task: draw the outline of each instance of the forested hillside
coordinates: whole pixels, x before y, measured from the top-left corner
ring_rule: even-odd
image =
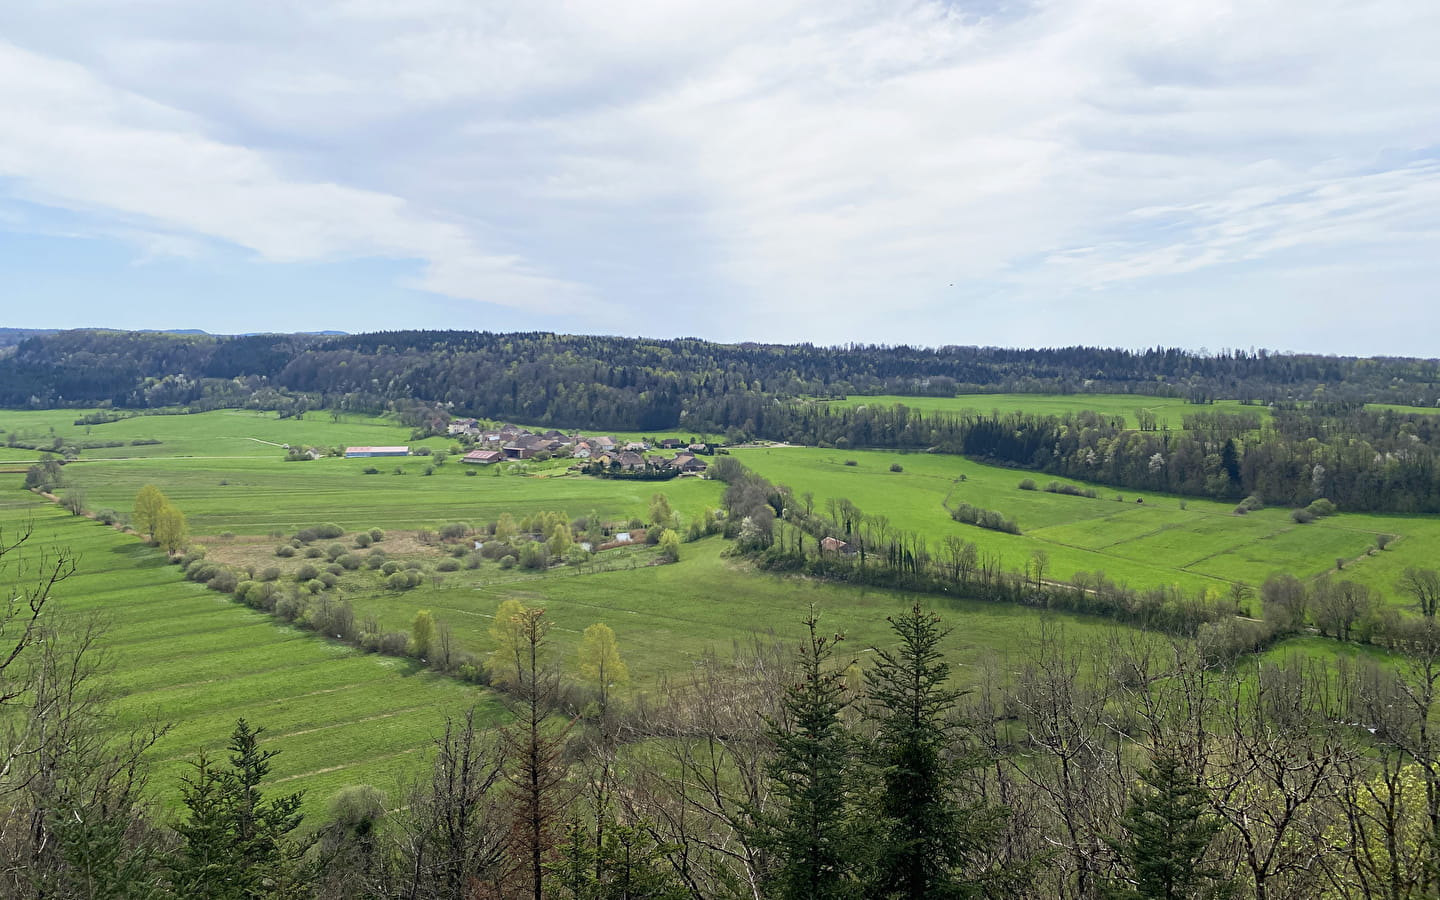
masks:
[[[728,345],[687,338],[668,340],[540,333],[390,332],[351,336],[286,335],[224,336],[100,331],[70,331],[26,338],[0,366],[0,404],[7,406],[153,406],[192,403],[235,389],[214,381],[239,379],[252,388],[321,394],[329,402],[374,407],[407,400],[447,403],[474,414],[601,427],[670,428],[686,413],[704,408],[711,419],[735,418],[725,405],[703,405],[721,398],[820,396],[891,393],[944,396],[980,392],[1104,392],[1191,398],[1200,403],[1220,396],[1258,401],[1329,399],[1433,406],[1440,397],[1440,363],[1434,360],[1352,358],[1237,351],[1203,356],[1176,349],[1133,351],[1080,347],[1026,350],[972,347]]]
[[[1366,359],[1237,351],[1205,356],[1167,348],[1136,352],[1083,347],[1031,350],[965,347],[762,345],[537,333],[391,332],[351,336],[297,335],[216,336],[185,334],[71,331],[29,337],[0,362],[0,405],[11,407],[213,408],[247,406],[299,413],[315,408],[400,413],[408,425],[441,425],[450,414],[579,428],[720,433],[735,441],[759,438],[838,447],[861,446],[950,452],[1127,488],[1301,505],[1323,497],[1349,509],[1440,512],[1440,418],[1364,407],[1365,402],[1434,406],[1440,396],[1440,360]],[[934,396],[997,392],[1112,393],[1185,398],[1196,405],[1181,430],[1143,419],[1135,430],[1116,417],[1087,412],[1069,416],[926,414],[899,406],[836,408],[810,399],[881,393]],[[1218,412],[1208,404],[1220,398],[1256,405],[1256,413]]]

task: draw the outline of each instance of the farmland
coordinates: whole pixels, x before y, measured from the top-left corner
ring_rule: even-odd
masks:
[[[457,649],[482,656],[492,650],[489,628],[497,605],[507,598],[546,608],[557,662],[573,678],[580,632],[597,621],[612,626],[632,676],[627,694],[649,691],[706,654],[728,655],[751,638],[791,640],[810,609],[847,635],[846,651],[858,657],[890,639],[884,619],[910,602],[897,592],[769,575],[723,553],[729,545],[716,536],[683,545],[678,563],[657,566],[654,548],[607,550],[588,565],[531,573],[489,562],[442,572],[440,561],[468,546],[415,540],[415,530],[555,510],[621,521],[646,515],[652,493],[664,493],[687,522],[720,502],[722,484],[698,479],[638,483],[568,474],[565,460],[481,468],[431,458],[283,460],[282,443],[327,446],[404,443],[450,450],[449,439],[409,440],[409,431],[383,419],[312,414],[300,421],[247,411],[141,417],[95,426],[74,426],[75,412],[0,412],[0,427],[33,443],[48,435],[123,444],[89,449],[64,469],[65,491],[84,491],[88,508],[127,511],[139,487],[154,482],[186,513],[197,540],[217,563],[280,569],[280,581],[293,584],[305,558],[276,558],[277,534],[332,521],[349,532],[378,526],[391,534],[376,548],[421,565],[427,579],[406,591],[387,587],[379,570],[341,572],[335,590],[384,631],[403,631],[424,608],[452,633]],[[339,785],[368,781],[391,791],[414,772],[441,713],[490,696],[401,660],[366,655],[287,627],[190,582],[134,537],[63,513],[16,490],[2,510],[8,525],[34,513],[48,538],[81,552],[81,574],[64,586],[69,609],[104,610],[123,724],[152,712],[177,724],[156,749],[157,785],[173,796],[177,777],[199,746],[219,747],[237,714],[270,728],[280,783],[306,789],[311,812]],[[1370,584],[1399,604],[1393,585],[1406,566],[1431,565],[1440,525],[1434,518],[1343,514],[1301,526],[1278,507],[1236,516],[1231,504],[1095,487],[1097,498],[1018,489],[1026,473],[951,456],[790,447],[737,449],[734,456],[765,477],[812,495],[818,508],[839,497],[933,541],[957,533],[1014,569],[1044,550],[1052,579],[1093,571],[1138,587],[1167,583],[1221,595],[1236,581],[1256,585],[1277,571],[1315,578],[1344,560],[1345,576]],[[1116,626],[1099,620],[950,598],[927,600],[953,629],[944,646],[962,683],[973,679],[987,661],[1024,657],[1045,619],[1077,637],[1097,636]],[[1018,520],[1023,534],[1011,535],[956,524],[945,508],[961,501]],[[1334,643],[1303,637],[1270,653],[1335,653]],[[1,460],[22,467],[35,453],[8,447]],[[1396,538],[1383,553],[1370,552],[1381,533]]]
[[[1262,405],[1244,405],[1236,401],[1218,401],[1212,404],[1194,405],[1183,399],[1133,394],[969,394],[950,397],[927,397],[886,395],[849,397],[843,400],[821,401],[829,405],[850,407],[903,405],[922,412],[958,414],[964,412],[988,414],[994,411],[1058,416],[1089,411],[1124,419],[1128,428],[1137,426],[1137,410],[1154,413],[1159,427],[1181,428],[1184,416],[1207,412],[1250,413],[1260,416],[1263,422],[1269,418],[1268,409]]]
[[[280,419],[273,413],[222,410],[194,415],[141,416],[102,425],[74,426],[77,411],[0,411],[0,427],[33,443],[51,435],[80,440],[126,442],[122,447],[89,449],[66,469],[67,483],[85,490],[89,508],[128,510],[136,492],[147,483],[159,484],[188,517],[195,533],[265,534],[333,520],[348,528],[420,528],[458,519],[481,521],[523,509],[561,509],[576,517],[591,512],[618,518],[642,513],[650,495],[659,490],[671,495],[674,506],[689,515],[718,504],[719,485],[694,479],[648,484],[567,476],[565,461],[524,464],[525,475],[512,473],[510,466],[477,470],[453,458],[438,466],[423,456],[395,459],[324,459],[286,463],[281,445],[334,446],[403,444],[440,450],[453,447],[450,439],[409,440],[409,430],[381,418],[313,414],[304,420]],[[34,460],[35,452],[5,448],[13,459]],[[157,442],[131,446],[133,440]]]
[[[483,655],[493,648],[488,631],[498,603],[509,598],[546,609],[556,653],[568,675],[576,675],[576,651],[582,630],[598,621],[613,627],[630,672],[632,691],[653,688],[663,676],[685,671],[696,660],[709,653],[729,654],[752,636],[789,640],[800,635],[803,620],[812,608],[824,615],[825,627],[846,632],[853,654],[890,639],[885,617],[903,609],[911,600],[897,592],[798,580],[754,571],[748,563],[722,556],[728,544],[717,536],[686,544],[678,563],[654,566],[654,549],[608,551],[597,557],[608,570],[593,571],[563,567],[536,574],[500,570],[493,562],[476,569],[445,573],[441,579],[404,592],[387,590],[378,576],[363,570],[342,575],[338,588],[354,606],[358,617],[374,616],[386,630],[404,630],[422,607],[451,629],[460,649]],[[1035,610],[956,599],[936,599],[933,608],[957,628],[946,644],[955,661],[972,665],[987,653],[1018,653],[1028,647],[1043,615]],[[1102,621],[1076,616],[1055,616],[1076,634],[1096,634],[1109,626]],[[212,560],[244,559],[244,546],[210,541]],[[301,563],[269,557],[267,543],[257,558],[262,564],[280,562],[287,573]],[[440,554],[431,548],[414,553],[431,567]]]
[[[1335,569],[1337,559],[1346,560],[1345,576],[1393,595],[1394,582],[1406,566],[1429,565],[1440,539],[1440,522],[1431,517],[1342,514],[1307,525],[1294,524],[1287,509],[1264,509],[1239,517],[1231,504],[1150,493],[1136,494],[1096,485],[1096,498],[1018,489],[1027,472],[981,464],[952,456],[795,448],[736,450],[736,457],[772,482],[787,484],[799,494],[810,492],[821,508],[828,499],[847,498],[866,513],[884,515],[896,526],[923,531],[936,544],[945,534],[957,534],[1000,557],[1007,568],[1018,569],[1036,550],[1048,553],[1051,576],[1064,581],[1077,572],[1104,572],[1109,578],[1141,587],[1163,584],[1222,592],[1234,581],[1257,585],[1274,572],[1287,572],[1307,579]],[[1018,521],[1023,534],[1011,535],[953,523],[944,505],[948,499],[996,510]],[[1384,552],[1369,555],[1380,533],[1398,537]],[[1081,482],[1059,479],[1062,483],[1085,487]],[[900,464],[903,472],[891,472],[891,464]],[[1042,485],[1051,479],[1035,476]]]
[[[117,727],[135,726],[155,717],[174,726],[152,750],[155,788],[165,797],[176,797],[178,779],[200,748],[222,749],[237,716],[269,729],[267,744],[280,752],[272,771],[277,787],[306,791],[306,813],[319,813],[332,792],[347,784],[371,783],[394,795],[422,758],[444,715],[479,702],[492,720],[499,712],[486,693],[396,660],[370,656],[273,623],[269,617],[238,606],[227,597],[182,580],[178,569],[134,538],[11,490],[0,504],[0,526],[8,535],[33,519],[38,543],[67,549],[77,557],[78,572],[57,590],[58,605],[66,616],[97,616],[106,628],[102,642],[113,667],[106,678],[117,695]]]

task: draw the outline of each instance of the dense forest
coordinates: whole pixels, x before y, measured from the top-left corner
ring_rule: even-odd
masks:
[[[149,407],[202,402],[214,394],[233,396],[237,386],[317,395],[330,404],[376,409],[411,400],[448,404],[468,414],[588,427],[640,429],[675,427],[706,403],[741,396],[780,398],[888,393],[943,396],[981,392],[1104,392],[1188,398],[1200,402],[1221,397],[1267,402],[1317,398],[1432,406],[1440,396],[1440,361],[1407,359],[1371,359],[1234,351],[1202,355],[1172,348],[1137,351],[1079,347],[1028,350],[974,347],[844,346],[720,344],[689,338],[666,340],[540,333],[390,332],[359,335],[256,335],[232,337],[148,332],[70,331],[29,337],[0,357],[0,405]],[[727,426],[744,422],[717,409],[702,414]]]
[[[877,447],[953,453],[1120,487],[1300,506],[1325,498],[1348,509],[1440,512],[1440,417],[1363,408],[1373,402],[1434,406],[1440,396],[1440,361],[1367,359],[1241,352],[1201,355],[1165,349],[1137,352],[1091,348],[1024,350],[967,347],[722,345],[694,339],[659,340],[538,333],[400,332],[349,336],[263,335],[237,337],[158,333],[73,331],[29,337],[0,356],[0,405],[15,407],[104,406],[116,409],[255,407],[295,414],[314,408],[401,413],[409,425],[442,425],[449,414],[572,427],[720,433],[734,442],[758,438],[837,447]],[[1142,416],[1133,430],[1117,417],[1088,413],[1059,417],[981,414],[924,414],[902,406],[847,408],[816,399],[879,392],[934,395],[997,391],[1112,392],[1182,397],[1196,404],[1180,429]],[[1209,401],[1236,398],[1256,412],[1216,412]]]

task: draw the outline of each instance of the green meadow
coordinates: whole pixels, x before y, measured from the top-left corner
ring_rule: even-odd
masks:
[[[648,549],[608,551],[599,557],[612,557],[613,570],[589,572],[559,567],[543,574],[504,572],[488,561],[479,569],[445,573],[442,582],[400,592],[383,589],[376,575],[362,571],[343,575],[339,588],[355,607],[357,617],[375,616],[385,630],[407,629],[419,609],[427,609],[451,630],[459,647],[484,656],[494,647],[488,632],[497,606],[507,598],[547,609],[556,656],[567,674],[578,678],[577,650],[584,628],[599,621],[613,628],[635,690],[651,689],[664,677],[682,673],[708,653],[728,656],[753,638],[794,642],[801,636],[804,619],[812,609],[821,615],[824,629],[845,632],[847,653],[863,656],[873,645],[888,646],[892,639],[885,618],[909,606],[914,598],[897,592],[771,575],[722,554],[729,544],[718,536],[683,545],[681,559],[674,564],[654,565],[654,553]],[[1044,613],[1027,608],[940,597],[924,599],[954,629],[945,645],[951,661],[969,673],[984,657],[1025,653],[1045,617],[1077,635],[1095,635],[1114,626],[1100,619]]]
[[[852,396],[842,400],[812,402],[848,407],[901,405],[926,413],[973,413],[988,414],[995,411],[1058,416],[1090,411],[1124,419],[1129,428],[1137,425],[1136,413],[1140,410],[1155,414],[1159,427],[1182,428],[1184,416],[1207,412],[1256,413],[1264,422],[1269,419],[1268,408],[1260,405],[1243,405],[1237,401],[1218,401],[1212,404],[1194,405],[1182,399],[1133,394],[965,394],[952,397],[923,397],[890,395]]]
[[[1393,596],[1395,581],[1406,566],[1431,565],[1440,542],[1440,519],[1418,516],[1336,515],[1305,526],[1292,522],[1289,509],[1273,508],[1236,516],[1232,504],[1146,492],[1138,493],[1063,479],[1052,479],[1097,490],[1097,498],[1018,489],[1022,479],[1031,478],[1043,487],[1049,476],[973,462],[956,456],[785,447],[736,450],[735,456],[768,480],[790,486],[798,494],[810,493],[821,510],[830,499],[847,498],[868,515],[885,515],[894,526],[922,531],[935,546],[953,533],[1000,557],[1005,567],[1018,570],[1037,550],[1048,554],[1051,577],[1068,580],[1075,572],[1099,573],[1137,588],[1170,583],[1186,588],[1222,591],[1235,581],[1257,586],[1272,574],[1284,572],[1308,579],[1336,570],[1337,559],[1345,561],[1342,576],[1366,583]],[[944,506],[948,500],[996,510],[1017,521],[1023,534],[1011,535],[953,522]],[[1381,533],[1397,537],[1384,552],[1370,553]],[[891,463],[900,463],[903,472],[890,472]]]
[[[266,745],[281,752],[272,765],[275,787],[306,792],[306,815],[319,815],[330,795],[346,784],[371,783],[398,800],[441,725],[443,715],[478,703],[493,720],[500,715],[491,695],[401,661],[371,656],[274,623],[271,618],[182,579],[178,569],[134,537],[88,519],[71,516],[18,490],[18,479],[10,477],[0,509],[0,527],[9,535],[33,521],[36,546],[63,548],[76,555],[78,573],[55,590],[57,608],[68,617],[96,617],[105,629],[101,642],[109,663],[107,681],[117,695],[116,726],[123,729],[157,719],[171,728],[150,753],[154,768],[152,784],[159,798],[175,800],[180,778],[200,749],[222,750],[238,716],[267,729]]]
[[[723,552],[729,545],[717,536],[682,546],[679,563],[657,566],[650,547],[605,551],[586,567],[527,573],[485,561],[477,569],[437,572],[444,548],[415,541],[414,530],[548,510],[618,519],[646,516],[651,495],[662,491],[685,520],[720,504],[723,484],[699,479],[646,482],[596,479],[568,473],[566,461],[480,467],[422,457],[286,462],[282,445],[399,444],[452,450],[450,439],[409,440],[409,430],[384,419],[311,413],[302,420],[229,410],[193,415],[149,415],[101,425],[75,426],[79,411],[0,411],[0,429],[28,442],[63,439],[120,442],[120,447],[88,449],[64,468],[65,490],[83,490],[88,508],[128,512],[140,487],[156,483],[187,515],[193,532],[217,561],[280,567],[286,579],[308,560],[276,558],[274,534],[332,521],[351,531],[380,527],[392,535],[378,545],[394,559],[420,559],[429,576],[410,590],[388,590],[374,570],[346,571],[336,587],[361,619],[372,616],[387,630],[403,630],[426,608],[451,631],[458,648],[482,656],[492,649],[489,628],[497,605],[508,598],[547,608],[557,663],[573,677],[583,628],[599,621],[613,627],[632,676],[628,692],[647,692],[708,654],[730,655],[752,639],[791,641],[813,608],[827,628],[846,633],[845,652],[863,660],[870,648],[891,641],[885,618],[912,602],[903,593],[765,574]],[[0,503],[0,520],[8,529],[33,516],[47,541],[78,552],[81,572],[62,587],[65,608],[104,614],[122,725],[156,715],[174,726],[154,751],[157,792],[172,800],[186,763],[201,747],[221,748],[237,715],[269,728],[278,784],[305,790],[312,814],[341,785],[367,781],[392,793],[416,773],[443,714],[479,702],[499,716],[489,693],[422,671],[415,663],[366,655],[286,626],[192,583],[133,536],[66,513],[19,490],[20,475],[35,452],[0,447],[0,467],[12,489]],[[1027,476],[1043,486],[1049,477],[932,454],[777,447],[735,450],[736,459],[824,507],[840,497],[938,544],[949,534],[961,535],[1015,570],[1044,550],[1052,579],[1095,571],[1137,587],[1166,584],[1221,593],[1238,581],[1255,586],[1277,571],[1312,579],[1343,565],[1343,575],[1370,584],[1400,605],[1394,584],[1406,566],[1434,566],[1440,518],[1342,514],[1301,526],[1282,508],[1235,515],[1231,504],[1094,486],[1097,499],[1018,489]],[[987,663],[1008,666],[1028,653],[1045,621],[1076,637],[1100,637],[1118,626],[1099,620],[943,597],[924,598],[952,629],[945,646],[960,682],[971,682]],[[986,396],[933,401],[917,398],[853,398],[847,403],[895,401],[935,409],[1023,408],[1037,413],[1093,409],[1125,417],[1144,407],[1177,428],[1188,404],[1138,397],[1024,397]],[[954,523],[944,505],[964,501],[1017,519],[1023,534],[1009,535]],[[1269,655],[1345,653],[1331,642],[1303,637],[1276,646]],[[1379,534],[1395,537],[1385,551],[1372,552]]]

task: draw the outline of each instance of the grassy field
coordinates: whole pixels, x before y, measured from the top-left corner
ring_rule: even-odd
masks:
[[[1220,591],[1237,581],[1256,586],[1272,573],[1287,572],[1306,579],[1335,570],[1337,558],[1347,560],[1343,575],[1394,595],[1394,582],[1406,566],[1432,565],[1436,546],[1440,546],[1440,518],[1343,514],[1296,526],[1286,509],[1267,509],[1237,517],[1231,504],[1095,486],[1098,499],[1017,489],[1022,478],[1031,477],[1043,486],[1049,477],[978,463],[952,456],[795,448],[736,450],[735,456],[767,479],[813,495],[821,509],[829,498],[848,498],[866,513],[886,515],[896,526],[923,531],[937,546],[946,534],[958,534],[1000,557],[1007,568],[1020,568],[1037,549],[1049,554],[1051,576],[1065,580],[1078,571],[1097,572],[1138,587],[1169,584]],[[1002,512],[1017,521],[1023,534],[1011,535],[954,523],[943,505],[948,499]],[[1399,536],[1383,553],[1368,555],[1380,533]],[[891,463],[900,463],[904,472],[889,472]]]
[[[731,655],[736,645],[757,637],[790,641],[799,637],[804,619],[811,608],[822,614],[825,629],[845,631],[850,653],[861,654],[871,645],[892,643],[885,617],[908,606],[912,598],[896,592],[777,576],[756,571],[746,562],[722,556],[729,544],[718,536],[683,545],[680,562],[655,566],[656,551],[645,547],[605,551],[594,559],[607,572],[560,567],[543,573],[503,570],[494,562],[484,562],[479,569],[445,573],[407,591],[384,589],[379,574],[362,569],[342,575],[337,590],[353,604],[358,618],[374,616],[384,630],[405,630],[422,608],[450,628],[460,648],[483,656],[494,648],[488,632],[497,606],[507,598],[545,608],[554,628],[552,636],[556,657],[569,677],[578,677],[577,649],[584,628],[601,621],[614,629],[635,690],[651,689],[663,676],[680,673],[705,654]],[[1036,633],[1042,613],[1027,608],[929,597],[926,602],[955,628],[946,645],[954,662],[972,666],[985,655],[1022,653]],[[288,576],[307,560],[274,558],[271,542],[209,541],[211,560],[277,566]],[[401,546],[389,537],[373,548],[386,551],[389,559],[419,558],[429,572],[444,555],[437,547]],[[1076,633],[1093,634],[1112,626],[1102,621],[1075,616],[1051,616]],[[247,546],[259,552],[247,559]]]
[[[1184,416],[1207,412],[1255,412],[1264,422],[1270,418],[1268,408],[1257,405],[1243,405],[1236,401],[1218,401],[1214,404],[1200,405],[1191,404],[1182,399],[1122,394],[1084,394],[1062,395],[1034,394],[971,394],[952,397],[874,396],[851,396],[844,400],[815,402],[849,407],[902,405],[927,413],[962,413],[1020,412],[1037,415],[1062,415],[1090,411],[1124,418],[1128,427],[1136,427],[1136,411],[1142,410],[1155,414],[1160,427],[1182,428]]]
[[[118,694],[117,726],[135,725],[155,716],[173,727],[152,752],[156,793],[172,801],[178,794],[178,779],[200,748],[222,749],[238,716],[269,729],[266,745],[281,752],[272,769],[276,788],[306,791],[306,814],[320,814],[329,795],[346,784],[371,783],[398,799],[400,786],[426,757],[430,738],[438,731],[442,716],[479,702],[493,720],[499,713],[489,694],[396,660],[370,656],[273,623],[269,617],[243,608],[226,597],[182,580],[178,569],[134,538],[87,519],[73,517],[18,490],[7,490],[0,504],[0,525],[8,534],[33,519],[39,542],[69,550],[78,556],[78,574],[59,585],[58,606],[68,615],[97,615],[107,626],[102,643],[114,667],[108,678]]]
[[[143,414],[104,424],[76,425],[75,421],[94,410],[0,410],[0,431],[27,443],[43,445],[57,438],[79,442],[123,442],[123,446],[86,448],[81,459],[180,458],[233,459],[237,458],[280,459],[285,455],[281,445],[327,447],[404,445],[435,450],[459,448],[453,439],[441,436],[412,441],[411,430],[389,418],[323,411],[310,412],[303,418],[279,418],[275,412],[229,409],[191,415]],[[715,439],[715,435],[669,432],[660,435],[611,431],[603,433],[621,442],[659,437]],[[0,446],[0,461],[36,458],[36,451]],[[134,441],[159,441],[135,445]]]

